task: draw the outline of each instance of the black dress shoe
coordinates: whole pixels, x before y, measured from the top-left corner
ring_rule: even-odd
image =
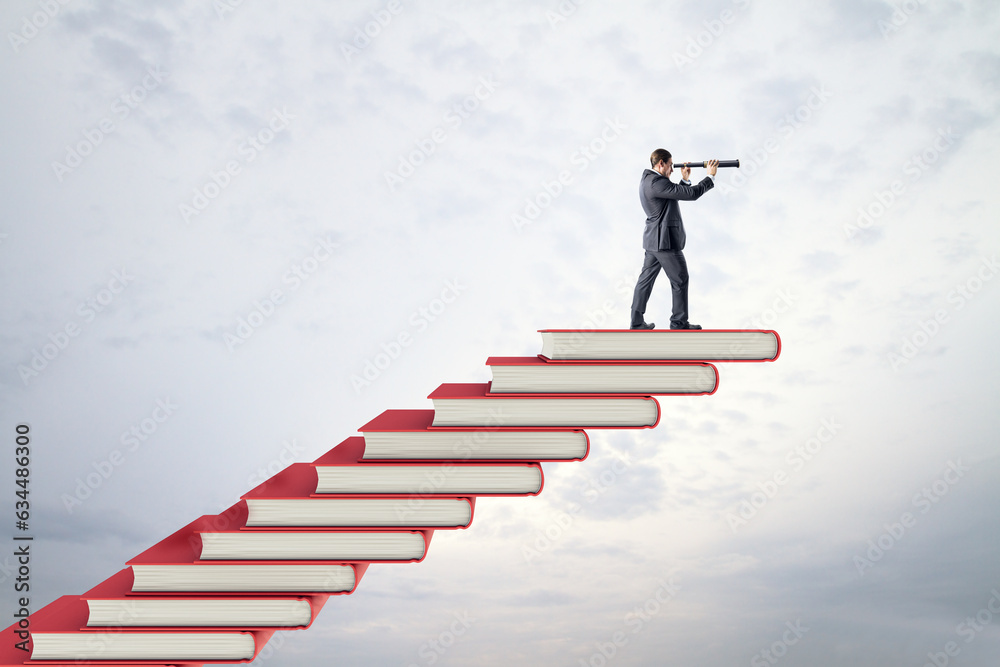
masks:
[[[699,325],[694,324],[687,323],[687,324],[675,326],[673,324],[669,327],[673,330],[700,330],[703,328]]]
[[[654,329],[655,323],[648,323],[644,322],[639,325],[631,325],[630,328],[632,330],[650,330]]]

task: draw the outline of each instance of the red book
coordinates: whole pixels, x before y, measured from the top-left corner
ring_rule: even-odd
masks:
[[[281,561],[312,560],[387,562],[421,562],[425,557],[433,531],[375,529],[355,530],[330,529],[308,531],[287,529],[279,531],[208,531],[200,533],[202,541],[201,560]]]
[[[133,592],[147,594],[254,595],[290,593],[309,594],[348,594],[353,592],[367,568],[368,562],[315,560],[259,561],[207,561],[200,558],[202,548],[201,531],[238,529],[245,524],[246,504],[242,501],[220,515],[205,515],[187,525],[129,561],[134,577]]]
[[[306,463],[295,463],[243,496],[249,510],[245,530],[283,530],[290,527],[319,530],[330,527],[382,529],[386,528],[431,529],[465,528],[471,524],[475,503],[475,497],[445,497],[423,498],[414,494],[405,494],[357,497],[332,497],[315,493],[318,480],[315,465]]]
[[[391,494],[420,499],[439,496],[489,496],[536,495],[541,492],[543,484],[542,468],[538,463],[486,462],[426,462],[422,461],[376,462],[359,460],[366,446],[363,438],[357,436],[349,438],[313,463],[317,474],[316,493],[334,496],[376,497]]]
[[[512,426],[578,428],[589,427],[612,428],[654,428],[658,422],[660,414],[658,401],[647,395],[609,394],[569,394],[547,393],[525,394],[491,394],[489,383],[457,383],[442,385],[429,395],[435,408],[434,426]]]
[[[781,344],[777,332],[769,330],[712,329],[696,330],[674,330],[664,329],[642,330],[616,329],[596,330],[545,329],[540,331],[543,341],[541,356],[551,361],[559,362],[579,360],[653,360],[725,362],[742,361],[774,361],[779,357]]]
[[[441,460],[464,461],[476,460],[575,461],[585,459],[589,451],[590,439],[583,429],[511,427],[494,426],[477,428],[447,427],[434,427],[434,410],[387,410],[360,428],[364,438],[363,460]]]
[[[582,360],[554,363],[541,356],[531,357],[490,357],[486,362],[491,368],[493,379],[490,389],[491,394],[514,393],[577,393],[661,395],[703,395],[715,393],[718,385],[718,371],[709,363],[650,360]]]

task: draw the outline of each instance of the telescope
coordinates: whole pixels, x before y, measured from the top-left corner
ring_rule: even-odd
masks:
[[[694,162],[674,163],[673,166],[676,169],[701,167],[706,169],[708,165],[708,161],[702,161],[700,162]],[[718,161],[718,168],[724,168],[733,167],[740,168],[739,159],[734,160],[722,160]]]

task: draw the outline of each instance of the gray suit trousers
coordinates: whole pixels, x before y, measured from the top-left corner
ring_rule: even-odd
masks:
[[[635,326],[641,324],[653,286],[661,268],[669,279],[672,291],[672,305],[671,326],[682,326],[688,324],[688,290],[689,276],[686,261],[681,250],[662,250],[660,251],[646,251],[642,269],[635,287],[632,305],[631,325]]]

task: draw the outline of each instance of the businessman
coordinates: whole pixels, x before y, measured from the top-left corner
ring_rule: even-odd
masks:
[[[635,289],[631,309],[631,329],[654,329],[654,324],[644,322],[644,312],[654,284],[661,267],[669,279],[672,291],[672,309],[670,329],[701,329],[700,325],[690,324],[688,320],[688,271],[683,251],[686,239],[679,204],[683,200],[696,200],[713,187],[718,161],[713,159],[707,163],[707,176],[696,186],[689,182],[690,167],[681,168],[681,184],[674,184],[669,178],[673,169],[672,157],[669,151],[657,148],[650,156],[651,168],[644,170],[640,183],[640,202],[647,216],[643,235],[644,261]]]

